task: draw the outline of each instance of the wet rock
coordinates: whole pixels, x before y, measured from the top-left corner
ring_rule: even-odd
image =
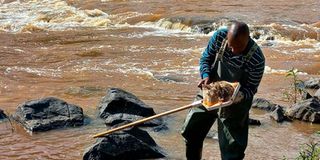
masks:
[[[197,24],[197,25],[192,27],[192,30],[195,32],[201,33],[208,34],[213,31],[217,29],[212,25],[212,23],[209,24]]]
[[[7,116],[4,112],[4,111],[0,109],[0,120],[6,119],[7,117]]]
[[[319,89],[320,87],[320,78],[312,78],[304,82],[304,84],[306,88],[315,89]]]
[[[265,99],[261,98],[254,98],[252,104],[252,108],[262,109],[263,110],[270,112],[275,110],[276,108],[276,104],[273,103]]]
[[[226,17],[221,17],[210,19],[203,19],[200,17],[193,17],[195,18],[191,20],[191,30],[192,32],[208,34],[209,33],[216,30],[222,26],[227,26],[232,23],[231,22],[232,20]]]
[[[32,132],[43,131],[69,126],[79,126],[84,124],[84,118],[82,108],[72,104],[68,104],[68,103],[62,100],[53,97],[50,97],[37,100],[32,100],[19,105],[17,109],[15,114],[13,115],[13,119],[22,124],[24,128]]]
[[[156,114],[155,113],[153,109],[140,100],[134,95],[121,89],[117,88],[109,88],[107,92],[106,96],[103,97],[98,106],[99,112],[99,117],[102,118],[106,118],[110,115],[119,113],[123,113],[142,116],[143,117],[148,117]]]
[[[94,145],[86,149],[82,160],[99,160],[112,159],[116,160],[121,159],[121,160],[144,159],[149,159],[162,158],[166,156],[162,149],[155,142],[152,138],[147,132],[135,127],[128,130],[121,132],[117,132],[98,139]]]
[[[118,114],[109,115],[105,120],[105,123],[108,125],[113,126],[121,123],[123,124],[127,124],[141,119],[146,118],[141,116],[135,115],[122,113],[118,113]],[[162,120],[160,119],[155,119],[148,121],[139,125],[140,126],[145,126],[150,127],[159,126],[163,124]]]
[[[271,118],[279,123],[284,121],[289,119],[285,116],[285,111],[282,106],[277,105],[276,108],[270,115]]]
[[[249,118],[249,125],[251,125],[260,126],[261,124],[260,120],[256,120],[256,119]]]
[[[269,36],[265,39],[268,40],[275,40],[275,37],[273,36]]]
[[[320,98],[320,89],[318,89],[315,94],[314,96]]]
[[[252,34],[252,38],[257,39],[259,39],[261,35],[261,33],[257,31],[253,31]]]
[[[320,123],[320,102],[319,98],[315,97],[308,99],[295,104],[291,107],[287,109],[286,114],[288,117],[297,119],[310,122],[316,123]]]
[[[301,98],[302,100],[306,100],[307,99],[312,98],[312,95],[306,91],[304,90],[302,93]]]
[[[184,80],[180,77],[172,75],[167,75],[169,76],[155,76],[156,79],[160,81],[167,82],[183,82]]]

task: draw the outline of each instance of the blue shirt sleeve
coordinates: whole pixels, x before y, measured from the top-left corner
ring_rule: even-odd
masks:
[[[207,46],[200,59],[200,75],[202,79],[209,77],[212,64],[214,63],[217,52],[218,52],[222,42],[225,37],[226,37],[227,29],[220,29],[216,31],[210,39]]]
[[[260,83],[264,73],[265,63],[265,58],[260,48],[258,48],[255,53],[251,58],[249,62],[247,70],[249,71],[246,73],[248,76],[245,82],[244,81],[241,85],[240,91],[244,93],[244,97],[247,101],[248,100],[252,99],[256,92]]]

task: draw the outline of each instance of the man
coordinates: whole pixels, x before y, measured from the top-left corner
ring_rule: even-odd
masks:
[[[240,82],[241,86],[239,91],[232,105],[219,109],[221,110],[206,111],[203,106],[191,109],[186,118],[182,133],[183,136],[186,142],[186,156],[188,160],[197,160],[201,159],[203,141],[215,120],[217,119],[218,123],[218,137],[222,160],[240,160],[244,158],[248,139],[248,130],[249,110],[251,106],[253,97],[256,92],[261,80],[264,71],[265,63],[265,59],[261,50],[253,40],[249,37],[249,28],[245,23],[235,21],[227,28],[217,30],[211,38],[205,51],[204,51],[200,60],[200,71],[202,80],[200,82],[198,86],[200,87],[204,84],[208,84],[215,81],[225,80],[231,82]],[[197,95],[197,99],[202,99],[202,95]]]

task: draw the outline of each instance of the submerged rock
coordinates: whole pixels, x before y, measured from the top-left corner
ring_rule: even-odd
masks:
[[[156,114],[155,113],[153,109],[140,100],[134,95],[121,89],[117,88],[111,88],[107,90],[107,95],[103,97],[98,106],[99,112],[99,117],[102,118],[106,118],[110,115],[119,113],[123,113],[141,116],[144,117],[148,117]]]
[[[308,99],[295,104],[291,107],[287,109],[286,114],[288,117],[297,119],[310,122],[316,123],[320,123],[320,102],[319,98],[315,97]]]
[[[103,160],[107,159],[114,160],[124,160],[143,159],[147,159],[162,158],[166,156],[162,149],[155,142],[152,138],[147,132],[135,127],[128,130],[121,132],[114,133],[98,139],[94,145],[86,149],[84,153],[83,160]]]
[[[79,126],[84,124],[84,118],[82,108],[72,104],[68,104],[68,103],[62,100],[53,97],[50,97],[37,100],[32,100],[24,103],[18,106],[16,112],[13,116],[13,119],[22,124],[24,128],[32,132],[43,131],[69,126]]]
[[[252,104],[252,108],[255,108],[265,110],[271,112],[275,110],[277,105],[265,99],[261,98],[254,98]]]
[[[163,82],[173,82],[177,83],[182,82],[185,80],[181,78],[181,77],[173,75],[161,76],[156,76],[158,75],[154,76],[155,78],[156,79]]]
[[[7,116],[4,112],[4,111],[0,109],[0,120],[6,119],[7,117]]]

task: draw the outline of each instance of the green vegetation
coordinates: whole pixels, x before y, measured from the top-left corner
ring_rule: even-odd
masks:
[[[319,160],[320,158],[320,144],[316,143],[312,141],[311,141],[307,144],[302,145],[302,147],[299,153],[298,157],[295,158],[295,160]],[[289,159],[284,156],[282,160],[287,160]]]
[[[320,158],[320,146],[319,144],[314,142],[310,142],[309,144],[305,144],[303,149],[299,152],[299,156],[295,159],[298,160],[319,160]]]
[[[290,102],[295,103],[299,100],[298,95],[301,95],[303,93],[304,89],[305,88],[300,85],[303,84],[303,81],[299,79],[298,78],[298,74],[299,70],[295,68],[290,69],[292,70],[287,71],[286,77],[292,78],[291,79],[291,86],[289,90],[290,91],[285,91],[284,94],[285,98]]]

